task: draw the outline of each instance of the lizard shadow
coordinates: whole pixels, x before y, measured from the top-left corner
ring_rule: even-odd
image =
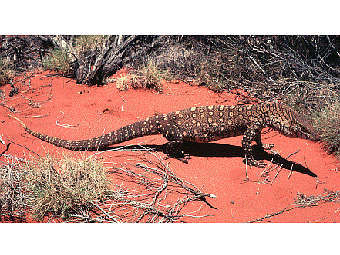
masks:
[[[182,147],[185,154],[189,154],[190,156],[201,157],[239,157],[242,159],[244,158],[245,154],[241,146],[230,145],[228,144],[206,143],[197,143],[185,142]],[[262,149],[255,146],[253,147],[254,157],[257,160],[264,160],[272,162],[274,164],[279,165],[283,168],[304,174],[314,177],[318,176],[309,169],[298,163],[289,160],[282,157],[278,154],[271,154]],[[166,144],[160,145],[149,144],[147,145],[143,145],[144,148],[151,149],[155,151],[164,152],[164,145]],[[133,150],[141,150],[141,146],[137,145],[131,145],[126,147],[126,149]],[[109,147],[106,149],[112,149],[117,147]]]

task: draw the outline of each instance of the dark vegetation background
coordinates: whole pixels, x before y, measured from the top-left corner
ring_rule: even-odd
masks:
[[[217,93],[242,88],[252,96],[264,101],[281,100],[310,118],[315,128],[320,134],[328,152],[339,155],[340,128],[340,36],[315,35],[253,36],[191,36],[123,35],[72,35],[62,36],[46,35],[44,36],[0,36],[0,84],[11,83],[14,76],[32,68],[40,67],[56,71],[62,75],[74,78],[81,84],[101,86],[110,80],[110,76],[123,67],[127,67],[131,75],[132,88],[150,88],[162,92],[160,79],[182,80],[191,84],[206,86]],[[124,80],[115,80],[120,89],[129,89]]]

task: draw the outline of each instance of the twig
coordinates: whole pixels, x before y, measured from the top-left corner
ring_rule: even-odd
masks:
[[[6,144],[6,143],[3,139],[1,134],[0,137],[0,143],[2,144]]]
[[[294,152],[289,154],[286,158],[287,159],[288,159],[292,156],[298,153],[299,151],[300,153],[300,149],[298,149],[298,150]]]
[[[56,120],[56,125],[64,128],[74,128],[79,126],[79,124],[75,125],[69,124],[59,124],[58,120]]]
[[[7,150],[8,152],[9,147],[11,143],[7,143],[6,145],[6,149],[2,152],[0,154],[1,157]]]
[[[45,114],[41,115],[37,115],[27,116],[23,116],[23,118],[43,118],[48,116],[48,114]]]
[[[79,125],[80,124],[75,125],[69,124],[59,124],[59,122],[60,121],[56,120],[56,125],[61,127],[68,128],[78,127]],[[62,114],[63,116],[64,114],[64,112],[60,111]]]
[[[116,218],[110,215],[104,210],[96,203],[92,202],[92,204],[98,208],[99,210],[105,214],[105,216],[117,223],[119,222]]]
[[[207,197],[213,198],[217,196],[210,194],[205,194],[189,183],[175,176],[167,164],[160,158],[158,154],[141,145],[139,146],[144,150],[142,155],[151,155],[156,161],[146,160],[134,164],[130,163],[126,163],[127,167],[123,167],[111,166],[112,170],[108,172],[117,176],[120,179],[136,183],[139,191],[128,190],[122,186],[116,186],[116,189],[109,192],[103,202],[96,202],[99,211],[92,216],[94,222],[96,218],[106,222],[114,221],[110,218],[114,212],[114,219],[120,218],[119,222],[171,222],[178,221],[184,217],[188,217],[199,218],[208,216],[210,215],[193,215],[202,208],[190,213],[180,213],[190,201],[202,201],[213,208],[205,199]],[[173,203],[167,203],[168,195],[179,194],[185,198],[179,198]],[[89,220],[86,216],[79,219],[80,221]],[[141,192],[141,188],[146,189],[147,192]],[[98,154],[94,152],[89,158]],[[126,149],[128,147],[121,147]]]
[[[0,103],[0,106],[2,106],[6,108],[10,111],[12,112],[16,112],[15,108],[11,106],[8,106],[4,103]]]
[[[274,181],[277,177],[280,172],[281,172],[282,168],[282,164],[277,168],[279,168],[276,173],[274,177],[271,182],[271,186],[272,185]]]
[[[246,222],[248,223],[253,223],[265,220],[266,219],[273,217],[288,211],[295,209],[295,207],[288,207],[290,208],[285,208],[281,210],[278,212],[273,213],[265,215],[266,216],[253,220]]]
[[[293,206],[291,207],[287,207],[277,212],[270,214],[268,214],[263,217],[254,220],[248,221],[248,223],[252,223],[262,221],[269,218],[273,217],[288,211],[298,208],[303,208],[315,206],[318,206],[320,203],[335,202],[340,200],[340,191],[332,192],[334,191],[325,190],[325,193],[317,196],[312,195],[308,197],[303,194],[298,193]]]
[[[40,157],[41,157],[39,154],[32,150],[27,147],[27,146],[19,144],[8,138],[7,138],[10,142],[16,145],[24,148]]]

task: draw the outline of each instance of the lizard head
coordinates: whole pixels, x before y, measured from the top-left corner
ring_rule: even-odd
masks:
[[[314,141],[320,140],[319,136],[310,123],[304,117],[285,105],[280,104],[276,104],[276,111],[272,111],[269,115],[270,123],[273,128],[286,136],[291,137],[297,137]]]

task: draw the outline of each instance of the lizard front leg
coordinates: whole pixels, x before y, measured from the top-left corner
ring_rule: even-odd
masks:
[[[256,143],[257,147],[259,147],[261,149],[265,150],[269,150],[273,148],[274,146],[274,144],[263,144],[261,140],[261,132],[257,132],[255,136],[255,139],[254,139]]]
[[[252,141],[255,141],[258,145],[262,146],[261,137],[261,132],[262,126],[259,124],[254,124],[247,128],[247,129],[245,133],[244,134],[242,141],[242,147],[245,153],[245,163],[254,166],[263,168],[267,165],[262,161],[258,161],[254,159],[254,155],[253,150],[251,144]]]

